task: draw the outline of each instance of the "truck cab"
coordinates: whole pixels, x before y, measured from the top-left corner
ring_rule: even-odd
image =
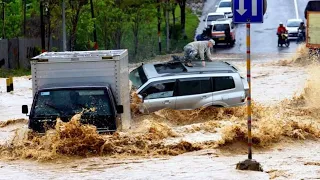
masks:
[[[33,95],[33,102],[30,112],[28,125],[30,129],[38,132],[43,133],[49,128],[54,128],[58,118],[65,122],[70,121],[73,116],[77,114],[81,115],[79,121],[83,124],[88,124],[96,126],[98,132],[113,132],[121,128],[128,128],[128,120],[130,123],[130,110],[129,105],[130,101],[128,85],[129,86],[127,60],[127,51],[124,51],[117,56],[105,54],[108,52],[79,52],[57,53],[45,53],[34,58],[31,63]],[[28,107],[23,105],[22,110],[24,114],[28,114]]]

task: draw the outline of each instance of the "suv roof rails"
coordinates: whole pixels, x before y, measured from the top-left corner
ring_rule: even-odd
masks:
[[[211,71],[193,71],[189,72],[177,73],[170,73],[164,74],[158,77],[172,76],[187,75],[198,74],[202,74],[217,73],[235,73],[234,71],[230,70],[215,70]]]

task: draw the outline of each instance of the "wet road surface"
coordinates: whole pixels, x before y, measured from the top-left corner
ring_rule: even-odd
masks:
[[[266,14],[264,16],[264,23],[260,24],[251,24],[251,54],[268,54],[270,53],[275,54],[294,53],[298,46],[295,41],[296,40],[291,41],[290,47],[277,47],[277,37],[276,32],[279,22],[285,23],[288,19],[290,19],[298,17],[304,20],[304,9],[308,1],[309,0],[269,0]],[[246,29],[245,24],[237,24],[236,27],[236,44],[232,47],[227,47],[223,45],[219,45],[216,49],[216,53],[230,53],[234,54],[239,53],[246,53]],[[207,1],[203,10],[203,14],[200,19],[201,21],[197,30],[197,33],[201,33],[204,27],[204,22],[202,21],[207,14],[211,12],[215,12],[215,7],[219,2],[219,0],[207,0]],[[297,7],[298,13],[296,10],[295,2],[297,3]]]

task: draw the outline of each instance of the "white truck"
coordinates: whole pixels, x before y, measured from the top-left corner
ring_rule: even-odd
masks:
[[[130,102],[128,68],[128,50],[103,50],[101,51],[85,51],[63,52],[47,52],[35,57],[31,61],[32,82],[33,96],[33,103],[30,111],[28,127],[32,130],[43,133],[49,128],[54,127],[57,117],[63,121],[68,122],[76,113],[81,113],[80,123],[96,125],[98,132],[112,132],[117,130],[125,130],[130,128],[131,115],[130,112]],[[28,115],[28,106],[22,105],[22,112]]]

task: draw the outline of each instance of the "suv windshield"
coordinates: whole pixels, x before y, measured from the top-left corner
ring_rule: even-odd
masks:
[[[299,27],[301,21],[290,21],[287,23],[287,27]]]
[[[216,24],[214,25],[212,30],[215,31],[224,31],[228,28],[230,28],[229,24]]]
[[[231,7],[231,2],[221,2],[219,6],[220,8]]]
[[[136,88],[138,88],[148,81],[147,76],[145,74],[142,66],[141,66],[137,68],[131,72],[130,71],[129,78],[132,83],[132,85]]]
[[[89,115],[108,116],[112,115],[111,105],[107,90],[103,89],[62,89],[60,90],[51,90],[39,92],[37,96],[36,103],[35,103],[33,116],[36,117],[57,116],[61,117],[66,116],[72,116],[85,110]]]
[[[223,15],[210,15],[209,17],[208,15],[207,21],[216,21],[218,19],[222,19],[226,17]]]

